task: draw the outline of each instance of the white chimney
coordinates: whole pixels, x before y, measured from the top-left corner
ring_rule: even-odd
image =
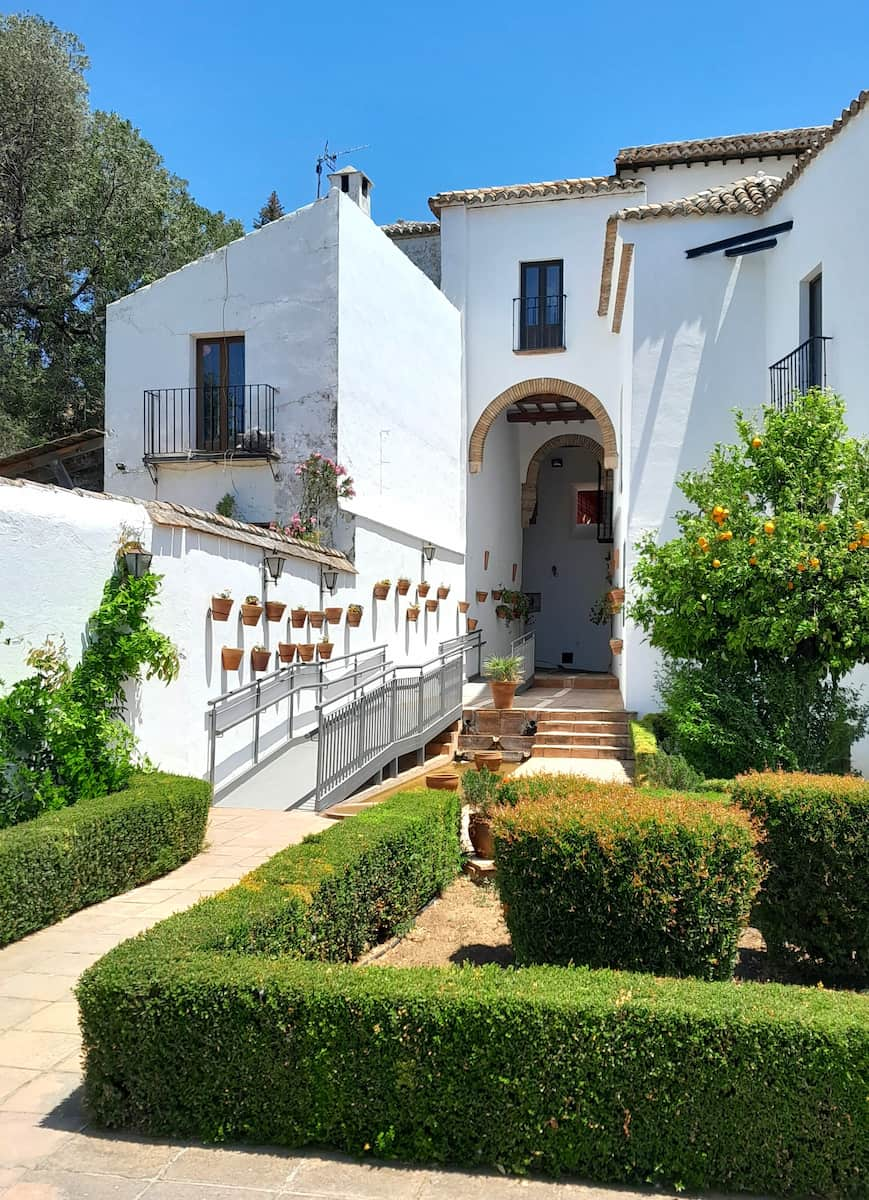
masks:
[[[328,175],[330,186],[330,192],[339,191],[347,194],[370,218],[371,212],[371,192],[373,188],[372,182],[363,172],[349,165]]]

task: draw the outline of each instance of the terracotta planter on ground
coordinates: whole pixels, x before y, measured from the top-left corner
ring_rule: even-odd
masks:
[[[362,612],[361,608],[357,610],[348,609],[346,621],[346,624],[351,627],[357,627],[360,625],[362,617]]]
[[[383,600],[387,599],[389,592],[389,584],[379,583],[374,585],[373,592],[374,598],[377,600]]]
[[[474,752],[474,763],[477,770],[485,768],[493,772],[497,772],[503,761],[503,755],[501,751],[485,750]]]
[[[278,652],[281,663],[292,663],[295,659],[297,647],[296,644],[279,642],[278,645]]]
[[[303,609],[293,609],[290,614],[291,624],[293,628],[303,628],[307,618],[307,612]]]
[[[493,840],[491,819],[483,814],[472,812],[469,817],[469,837],[478,857],[491,860],[494,856],[494,840]]]
[[[213,596],[211,600],[211,611],[212,619],[216,621],[227,621],[233,605],[233,600],[228,598]]]
[[[308,611],[308,618],[312,628],[317,629],[322,628],[325,618],[325,613],[321,611]]]
[[[430,590],[430,583],[423,581],[417,585],[417,595],[423,598],[427,597]]]
[[[437,599],[427,599],[425,602],[425,607],[427,612],[433,613],[437,611],[439,603]]]
[[[340,623],[343,613],[343,607],[327,607],[325,610],[325,616],[327,624],[335,625]]]
[[[609,644],[611,651],[614,655],[621,655],[623,648],[623,639],[614,638],[609,640]]]
[[[450,587],[440,586],[437,589],[437,597],[439,600],[443,600],[447,599],[450,591]]]
[[[228,671],[235,671],[239,669],[244,652],[242,648],[237,648],[223,647],[221,651],[221,659],[223,668]]]
[[[260,672],[267,671],[271,664],[272,653],[268,650],[251,650],[251,662],[254,671]]]
[[[468,632],[472,632],[476,630],[478,625],[478,620],[474,618],[467,618],[467,628]]]
[[[331,658],[334,647],[333,643],[322,642],[317,645],[318,658],[325,661]]]
[[[312,643],[302,643],[297,645],[297,654],[300,661],[308,663],[313,661],[316,645]]]
[[[435,790],[439,790],[458,791],[459,779],[458,775],[438,774],[426,775],[426,787]]]
[[[493,704],[496,709],[511,709],[513,706],[515,694],[518,684],[513,682],[507,682],[492,680],[489,683]]]
[[[413,605],[408,607],[406,614],[407,621],[416,623],[419,617],[420,609],[418,605]]]
[[[458,609],[460,613],[465,614],[469,611],[470,604],[467,600],[463,600],[458,602]]]
[[[267,601],[265,605],[266,617],[269,622],[279,622],[282,618],[287,607],[285,603],[274,601]]]
[[[404,578],[402,578],[397,581],[396,588],[399,595],[404,596],[408,594],[411,584],[411,580]]]
[[[245,603],[241,604],[242,621],[245,626],[255,626],[259,621],[263,611],[262,606],[258,604]]]
[[[478,590],[476,593],[476,601],[481,604],[485,602],[488,596],[488,591],[484,591]]]

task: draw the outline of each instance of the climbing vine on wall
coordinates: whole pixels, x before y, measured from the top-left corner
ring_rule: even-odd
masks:
[[[85,649],[78,665],[70,669],[64,644],[50,641],[30,652],[27,661],[34,673],[14,685],[0,701],[0,829],[82,799],[115,791],[125,786],[139,763],[133,734],[123,721],[125,682],[143,673],[169,683],[178,676],[178,653],[170,639],[150,626],[147,614],[158,593],[162,576],[148,574],[138,579],[128,575],[121,556],[104,589],[101,603],[87,624]]]

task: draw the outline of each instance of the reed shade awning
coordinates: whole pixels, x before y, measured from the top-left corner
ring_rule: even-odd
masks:
[[[557,422],[566,423],[576,421],[582,422],[594,419],[591,413],[575,400],[555,395],[541,395],[516,401],[507,411],[507,422],[512,423],[549,424]]]

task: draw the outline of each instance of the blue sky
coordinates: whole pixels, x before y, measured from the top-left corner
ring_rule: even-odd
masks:
[[[715,6],[692,3],[517,3],[512,0],[393,5],[367,0],[320,3],[157,0],[133,5],[115,0],[31,1],[34,11],[81,36],[91,59],[90,84],[92,105],[116,111],[133,122],[155,146],[172,170],[188,179],[197,200],[250,223],[273,187],[288,211],[314,199],[314,163],[326,137],[333,149],[369,144],[351,158],[374,179],[374,215],[379,222],[428,216],[427,197],[438,190],[609,172],[620,145],[829,122],[869,81],[869,6],[828,7],[802,2]]]

